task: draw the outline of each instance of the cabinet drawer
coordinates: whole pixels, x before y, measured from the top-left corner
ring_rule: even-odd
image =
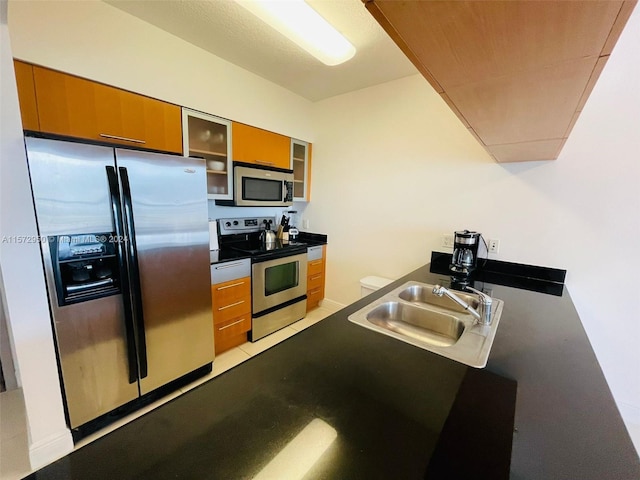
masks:
[[[217,284],[251,276],[251,264],[250,259],[243,259],[241,260],[228,262],[211,265],[210,269],[211,275],[211,284]]]
[[[212,298],[214,307],[225,307],[237,302],[242,299],[251,295],[251,277],[244,277],[237,279],[212,285]]]
[[[307,312],[312,308],[316,307],[323,298],[323,288],[316,288],[308,291],[307,296]]]
[[[321,260],[323,257],[323,245],[318,245],[320,246],[308,247],[308,250],[307,248],[308,261]]]
[[[310,277],[310,276],[319,274],[324,272],[324,263],[323,259],[318,260],[308,261],[307,275]]]
[[[320,287],[321,289],[324,285],[324,273],[320,272],[322,273],[311,274],[313,275],[308,275],[307,280],[307,290],[310,291]]]
[[[211,293],[213,297],[213,323],[217,324],[228,320],[232,318],[251,313],[251,295],[247,295],[235,298],[231,301],[227,298],[225,303],[221,303],[219,299],[217,298],[214,290],[215,286],[211,286]]]
[[[250,312],[244,315],[230,319],[222,323],[214,325],[214,341],[216,355],[233,347],[241,344],[247,341],[246,334],[251,328],[251,317]]]

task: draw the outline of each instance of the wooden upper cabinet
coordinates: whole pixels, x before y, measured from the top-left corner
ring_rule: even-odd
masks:
[[[637,1],[568,2],[556,1],[513,1],[509,2],[364,0],[367,8],[474,136],[496,160],[501,162],[556,159],[567,138]]]
[[[23,128],[25,130],[40,131],[38,118],[38,114],[35,89],[33,74],[33,65],[21,61],[14,60],[14,66]]]
[[[232,127],[232,145],[233,159],[237,161],[253,163],[260,165],[290,169],[290,137],[240,123],[233,122]]]
[[[155,150],[182,153],[182,143],[181,110],[178,106],[109,86],[34,65],[33,70],[40,128],[43,132],[115,143],[120,145],[137,146]]]

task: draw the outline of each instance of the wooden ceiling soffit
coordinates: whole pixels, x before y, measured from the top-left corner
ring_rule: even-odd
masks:
[[[638,0],[616,1],[445,1],[363,0],[367,9],[491,156],[499,162],[553,160],[557,158],[633,9]]]

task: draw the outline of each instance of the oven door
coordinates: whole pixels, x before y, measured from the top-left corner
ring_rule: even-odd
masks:
[[[252,291],[253,313],[257,314],[264,311],[305,295],[307,290],[307,253],[270,260],[252,264]]]

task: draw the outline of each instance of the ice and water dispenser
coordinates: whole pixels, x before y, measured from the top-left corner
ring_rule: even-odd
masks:
[[[53,267],[59,306],[71,304],[120,293],[121,286],[116,245],[113,241],[113,233],[59,235],[48,238]]]

